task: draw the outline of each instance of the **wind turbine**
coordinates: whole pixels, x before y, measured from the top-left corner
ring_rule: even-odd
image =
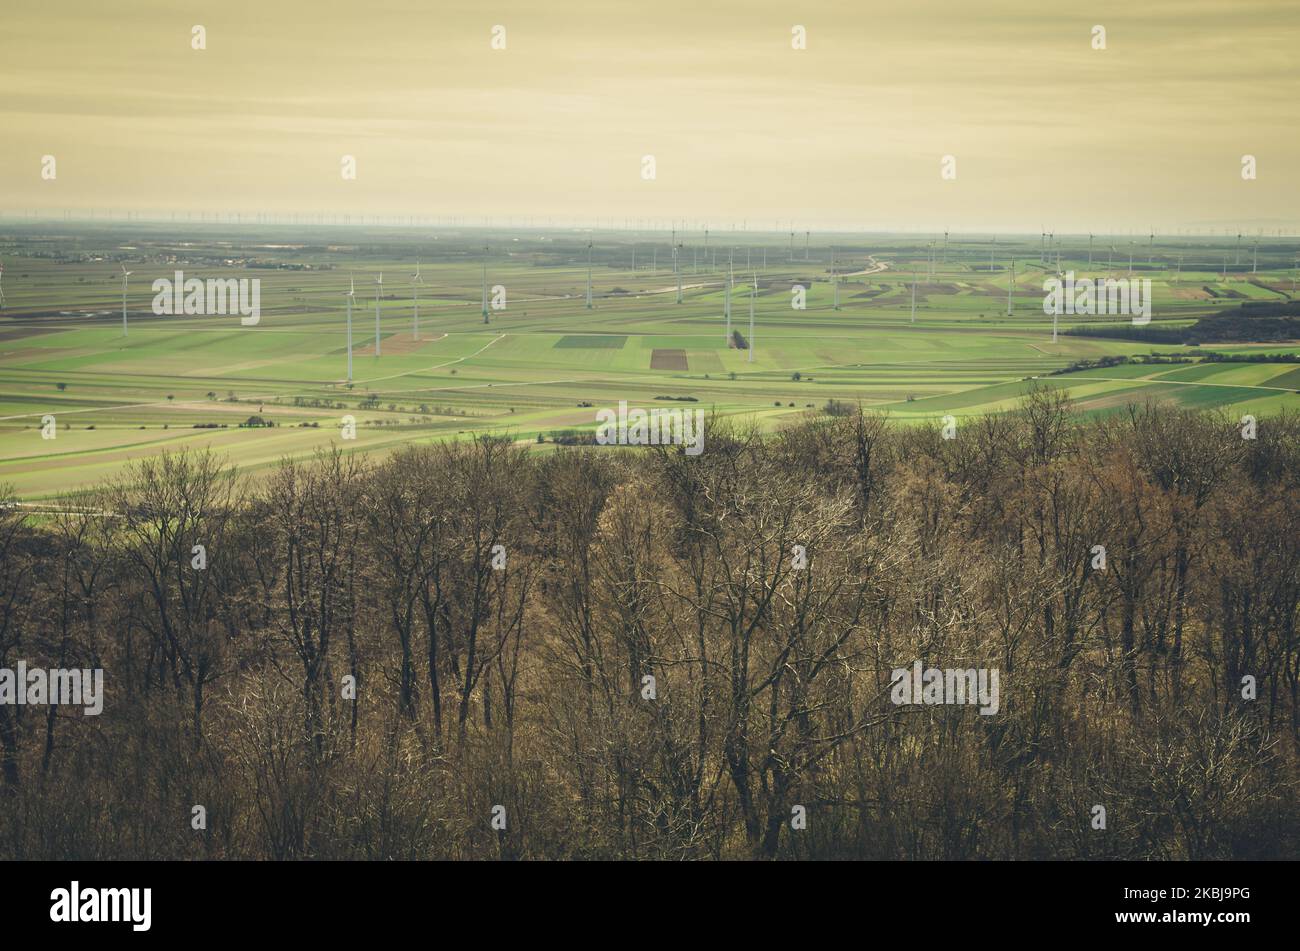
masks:
[[[729,262],[729,269],[727,281],[727,287],[724,299],[724,317],[726,325],[727,335],[727,339],[730,340],[731,302],[734,286],[734,268],[730,259]]]
[[[382,270],[375,281],[376,290],[375,303],[375,356],[379,357],[381,353],[380,305],[380,298],[382,287]]]
[[[413,339],[419,341],[419,305],[418,291],[419,287],[423,282],[420,272],[420,266],[418,258],[417,261],[417,269],[412,278],[413,306]]]
[[[1058,338],[1058,320],[1060,308],[1054,306],[1052,320],[1052,343],[1056,345]],[[1056,272],[1057,279],[1060,280],[1062,275],[1058,265]]]
[[[1252,267],[1252,274],[1257,273],[1258,250],[1259,240],[1259,236],[1258,233],[1254,245]]]
[[[1089,250],[1088,265],[1090,269],[1092,265],[1093,253],[1093,234],[1089,232]]]
[[[752,284],[750,302],[750,312],[748,350],[748,362],[753,363],[754,341],[755,301],[757,285],[756,278],[756,273],[752,278]]]
[[[913,272],[913,276],[911,302],[911,323],[915,325],[916,309],[917,272],[917,270],[914,264]]]
[[[946,228],[944,234],[943,257],[943,266],[946,266],[946,257],[948,248],[949,232]]]
[[[1150,233],[1149,256],[1148,262],[1149,266],[1153,263],[1154,243],[1154,229],[1151,227]]]
[[[482,267],[482,301],[481,314],[485,324],[490,323],[486,277],[486,260],[488,252],[488,246],[486,242],[483,248]]]
[[[680,245],[675,245],[673,251],[673,262],[674,272],[677,281],[676,304],[683,304],[682,289],[682,282],[680,264]]]
[[[350,285],[349,290],[346,294],[347,314],[347,382],[351,383],[353,379],[353,346],[352,323],[352,308],[355,295],[355,286],[354,279],[350,274]]]
[[[838,277],[836,267],[836,256],[834,246],[831,249],[831,274],[833,289],[833,310],[840,311],[839,296]]]
[[[810,260],[809,255],[809,249],[810,231],[806,231],[805,236],[805,261]]]
[[[1237,235],[1236,257],[1234,263],[1234,267],[1241,265],[1240,264],[1240,248],[1242,235],[1239,231]]]
[[[122,303],[123,335],[125,338],[128,334],[127,323],[127,318],[126,299],[129,277],[133,272],[127,271],[124,266],[120,264],[120,268],[122,272]]]
[[[592,280],[591,261],[592,243],[590,238],[587,245],[587,275],[586,298],[586,309],[593,309],[592,294]]]

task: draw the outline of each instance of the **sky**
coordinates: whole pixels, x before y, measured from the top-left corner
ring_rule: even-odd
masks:
[[[0,215],[47,214],[391,216],[503,223],[712,224],[717,228],[1105,232],[1300,231],[1300,4],[1293,0],[1150,0],[1069,4],[1056,0],[912,0],[904,4],[852,2],[552,0],[449,2],[302,0],[4,0],[0,15]],[[204,27],[206,49],[192,49],[195,25]],[[1245,155],[1254,156],[1256,178],[1242,179]],[[806,30],[806,49],[791,48],[796,26]],[[356,178],[344,177],[345,155],[355,159]],[[497,26],[504,27],[505,49],[492,48]],[[1098,26],[1105,28],[1105,49],[1093,49]]]

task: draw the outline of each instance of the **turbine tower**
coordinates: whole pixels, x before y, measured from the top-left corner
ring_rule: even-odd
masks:
[[[946,258],[948,247],[949,235],[949,231],[945,228],[944,237],[943,254],[942,263],[945,268],[946,266]]]
[[[756,273],[752,277],[752,281],[750,301],[750,311],[748,349],[748,362],[753,363],[754,341],[755,309],[755,302],[757,286]]]
[[[587,245],[587,274],[586,297],[586,309],[590,310],[593,308],[592,295],[592,280],[591,261],[592,243],[590,238]]]
[[[418,258],[417,261],[417,270],[412,276],[413,308],[413,339],[419,341],[419,304],[418,291],[419,287],[423,282],[420,272],[420,266]]]
[[[375,303],[375,357],[381,356],[381,336],[380,313],[380,299],[382,287],[382,270],[375,281],[376,290]]]
[[[1058,340],[1058,321],[1060,308],[1054,306],[1052,318],[1052,343],[1056,344]],[[1058,281],[1061,279],[1062,275],[1058,265],[1056,272]]]
[[[1010,317],[1013,315],[1013,292],[1015,281],[1015,260],[1013,256],[1010,265],[1010,273],[1008,285],[1007,316]]]
[[[129,277],[133,272],[127,271],[124,266],[120,264],[120,268],[122,272],[122,305],[123,337],[128,336],[126,299]]]
[[[355,295],[355,286],[354,279],[350,274],[350,285],[349,290],[346,294],[347,314],[347,382],[351,383],[353,379],[353,345],[352,322],[352,308]]]
[[[835,250],[832,246],[831,253],[831,276],[833,288],[833,310],[840,311],[838,279],[836,267],[836,257]]]
[[[673,249],[673,265],[677,283],[676,300],[677,304],[683,304],[682,289],[682,283],[680,261],[680,245],[675,245]]]
[[[486,277],[486,260],[488,252],[488,246],[486,242],[483,248],[482,267],[482,302],[481,313],[484,324],[490,323],[488,304],[488,299]]]
[[[734,258],[729,254],[727,286],[726,292],[724,298],[724,318],[726,326],[727,340],[730,340],[731,309],[732,303],[732,296],[734,289]]]
[[[1090,269],[1092,265],[1093,255],[1093,234],[1089,232],[1089,250],[1088,265]]]

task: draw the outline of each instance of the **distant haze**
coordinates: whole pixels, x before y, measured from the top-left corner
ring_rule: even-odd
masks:
[[[529,218],[644,223],[677,219],[752,227],[1070,231],[1297,230],[1300,223],[1299,15],[1294,0],[1130,0],[1082,5],[1002,0],[912,0],[907,4],[742,2],[456,2],[225,0],[219,3],[4,0],[0,50],[0,214],[85,212],[453,216],[527,224]],[[1257,157],[1258,180],[1242,181],[1241,157]],[[956,157],[956,181],[939,178],[943,155]],[[793,25],[807,28],[807,50],[791,50]],[[57,180],[41,180],[43,155],[57,159]],[[206,28],[206,51],[190,49],[194,24]],[[506,27],[506,50],[489,48],[495,24]],[[1093,25],[1106,27],[1106,51],[1091,48]],[[342,156],[356,156],[356,181],[341,176]],[[641,179],[643,155],[655,156],[656,180]]]

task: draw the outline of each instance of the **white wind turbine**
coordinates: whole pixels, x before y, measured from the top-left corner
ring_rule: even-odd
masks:
[[[587,244],[587,272],[586,295],[586,309],[593,309],[592,288],[592,266],[591,262],[592,246],[590,238]]]
[[[836,267],[836,257],[835,250],[832,246],[831,253],[831,275],[833,287],[833,310],[837,311],[840,310],[838,277]]]
[[[351,383],[353,379],[353,345],[352,322],[352,308],[355,295],[355,288],[354,277],[350,275],[350,285],[349,290],[345,295],[347,307],[347,323],[346,327],[347,335],[347,382]]]
[[[411,277],[413,298],[413,339],[419,341],[419,301],[418,294],[419,286],[424,283],[420,273],[420,264],[417,258],[417,270]]]
[[[756,274],[752,274],[752,281],[750,303],[750,315],[749,328],[748,351],[748,362],[753,363],[754,341],[755,311],[755,302],[757,287]]]
[[[380,314],[380,298],[382,286],[382,272],[379,272],[378,276],[375,282],[376,289],[375,304],[375,357],[381,356],[381,337]]]
[[[729,258],[728,266],[729,268],[725,295],[724,298],[724,317],[726,328],[727,341],[730,341],[730,335],[732,296],[734,288],[734,258]]]
[[[1056,344],[1058,340],[1058,329],[1059,307],[1053,306],[1052,329],[1052,343]],[[1059,282],[1062,278],[1062,274],[1058,263],[1056,270],[1056,277]]]
[[[683,304],[680,254],[681,249],[680,245],[675,245],[673,249],[673,265],[677,283],[676,298],[676,304]]]
[[[911,323],[915,325],[916,309],[917,272],[917,270],[914,264],[913,272],[913,276],[911,302]]]
[[[486,242],[483,248],[482,269],[482,300],[481,315],[485,324],[490,323],[488,304],[488,299],[486,277],[486,262],[488,251],[488,246]]]
[[[120,268],[122,272],[122,306],[123,336],[128,336],[126,299],[129,277],[133,272],[127,271],[124,266],[120,264]]]

